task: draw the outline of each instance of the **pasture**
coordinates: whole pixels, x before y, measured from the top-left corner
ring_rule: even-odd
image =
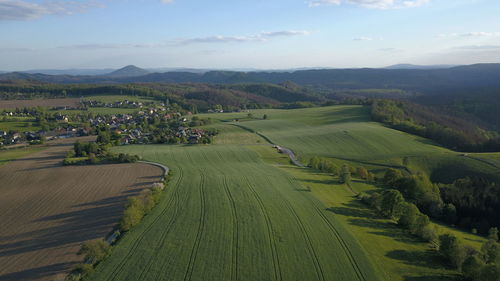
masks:
[[[257,153],[242,145],[226,144],[205,146],[151,145],[118,147],[115,151],[141,155],[144,159],[164,164],[171,168],[173,176],[162,201],[144,220],[139,226],[128,233],[114,248],[113,255],[98,267],[91,280],[309,280],[380,280],[364,250],[349,232],[345,230],[334,214],[326,209],[322,203],[309,193],[287,173],[262,161]]]
[[[68,271],[76,264],[82,262],[82,257],[76,255],[82,242],[93,239],[104,238],[118,221],[124,208],[127,197],[135,194],[162,177],[162,169],[146,164],[128,164],[72,167],[61,165],[65,154],[71,147],[72,140],[67,139],[58,141],[47,148],[38,148],[16,149],[0,152],[0,159],[4,161],[16,159],[0,167],[0,176],[2,180],[0,186],[0,218],[1,222],[0,233],[0,280],[63,280]]]

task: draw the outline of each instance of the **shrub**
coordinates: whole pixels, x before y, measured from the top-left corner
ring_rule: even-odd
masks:
[[[111,246],[101,239],[96,239],[98,240],[94,240],[88,241],[83,243],[79,252],[77,253],[80,255],[84,255],[86,260],[93,265],[98,263],[105,259],[109,255],[111,251]]]
[[[124,231],[128,231],[139,223],[143,217],[145,213],[144,212],[144,206],[142,201],[135,197],[131,197],[125,210],[122,218],[120,222],[120,229]]]
[[[70,273],[69,278],[68,276],[68,281],[79,281],[83,279],[85,277],[94,272],[94,269],[92,265],[90,264],[89,264],[82,263],[75,266]]]

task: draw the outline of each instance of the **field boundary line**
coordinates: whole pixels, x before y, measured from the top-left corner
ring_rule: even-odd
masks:
[[[182,169],[179,168],[180,174],[179,172],[179,177],[175,186],[174,194],[169,199],[165,207],[154,219],[139,236],[132,245],[129,249],[127,253],[117,267],[112,271],[111,280],[116,280],[118,271],[119,273],[125,265],[129,258],[145,237],[145,234],[150,231],[159,219],[165,214],[167,210],[174,201],[174,197],[177,197],[179,189],[177,188],[181,181],[182,181],[183,175]]]
[[[170,169],[166,166],[162,164],[155,162],[148,161],[144,161],[140,160],[142,161],[137,161],[137,163],[142,163],[152,165],[161,168],[164,172],[163,177],[164,177],[168,176]]]

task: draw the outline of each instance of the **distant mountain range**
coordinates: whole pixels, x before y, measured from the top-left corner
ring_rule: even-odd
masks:
[[[384,68],[387,69],[418,69],[422,70],[433,69],[446,69],[454,67],[456,67],[459,65],[422,65],[404,64],[398,64],[390,66]]]
[[[145,75],[149,73],[183,72],[202,74],[207,72],[214,71],[252,72],[292,72],[304,70],[318,70],[333,69],[335,68],[319,67],[308,67],[284,69],[267,69],[245,68],[224,69],[208,68],[205,69],[201,68],[170,68],[166,67],[162,68],[140,68],[134,65],[130,65],[120,69],[104,68],[106,69],[36,69],[21,71],[16,71],[20,73],[36,74],[57,75],[85,76],[102,75],[121,77],[129,77]],[[391,65],[393,66],[384,67],[384,69],[444,69],[454,67],[457,65],[423,65],[403,64]],[[0,71],[0,74],[12,73],[8,71]]]
[[[141,82],[160,83],[202,83],[225,84],[258,83],[272,83],[277,84],[289,81],[304,86],[312,86],[317,88],[334,89],[399,89],[422,92],[431,91],[441,91],[445,89],[457,89],[464,90],[470,87],[481,87],[500,86],[500,64],[477,64],[473,65],[434,69],[386,69],[374,68],[352,69],[325,69],[301,70],[288,72],[270,71],[241,72],[235,71],[211,71],[194,73],[186,71],[167,72],[163,73],[156,72],[152,73],[148,71],[134,66],[130,66],[102,75],[53,75],[16,72],[0,74],[0,80],[29,80],[50,83],[74,84],[93,83],[108,83],[112,84]]]

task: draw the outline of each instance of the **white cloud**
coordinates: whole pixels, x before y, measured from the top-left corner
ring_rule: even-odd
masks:
[[[169,4],[174,3],[174,0],[160,0],[161,3],[165,4]]]
[[[93,1],[59,1],[31,2],[20,0],[0,0],[0,21],[27,20],[33,20],[48,15],[69,15],[84,12],[91,7],[99,6],[100,5]]]
[[[456,33],[444,34],[440,34],[436,37],[446,38],[451,37],[496,37],[500,36],[500,32],[467,32],[463,33]]]
[[[462,46],[456,47],[453,49],[464,50],[475,50],[479,51],[484,50],[500,50],[500,45],[472,45],[468,46]]]
[[[306,3],[311,7],[315,7],[329,5],[334,5],[349,4],[356,5],[367,8],[372,9],[394,9],[413,8],[418,7],[430,2],[430,0],[308,0]]]
[[[254,42],[264,42],[277,37],[290,37],[294,36],[307,35],[312,32],[306,31],[301,31],[291,30],[289,31],[263,32],[255,35],[243,36],[219,36],[221,35],[214,36],[195,38],[185,39],[178,42],[179,45],[184,45],[200,43],[231,43]]]

